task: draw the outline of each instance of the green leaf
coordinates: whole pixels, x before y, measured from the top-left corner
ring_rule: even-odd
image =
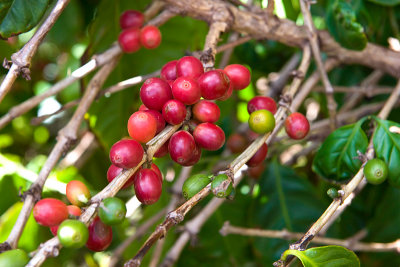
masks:
[[[355,13],[352,8],[350,4],[344,0],[334,0],[329,6],[326,16],[328,30],[332,34],[336,41],[340,43],[344,47],[354,50],[362,50],[366,47],[367,43],[367,38],[364,31],[363,26],[357,22]]]
[[[353,267],[360,266],[360,262],[355,253],[343,247],[331,245],[332,246],[327,246],[312,248],[308,249],[304,251],[294,250],[286,250],[283,255],[283,259],[284,258],[289,255],[293,255],[299,258],[302,263],[305,267],[340,267],[344,266],[349,267]]]
[[[313,164],[313,169],[316,173],[325,178],[340,181],[346,180],[350,178],[358,171],[362,164],[360,160],[356,159],[358,150],[362,153],[364,153],[368,145],[368,139],[361,127],[366,118],[364,118],[354,124],[344,126],[336,130],[330,134],[321,146],[314,159]]]
[[[369,0],[367,1],[372,2],[380,5],[387,6],[394,6],[400,4],[400,0]]]
[[[28,31],[37,25],[40,20],[44,14],[49,4],[49,0],[32,0],[28,1],[24,0],[4,0],[0,2],[0,38],[8,38]]]
[[[388,178],[390,183],[395,186],[400,187],[400,135],[398,132],[400,128],[400,124],[390,121],[386,120],[382,120],[376,117],[373,118],[377,121],[377,127],[373,137],[373,141],[376,157],[384,160],[387,164],[389,169],[389,173]]]

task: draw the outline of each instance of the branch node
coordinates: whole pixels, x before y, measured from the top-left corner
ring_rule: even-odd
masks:
[[[12,61],[7,60],[7,58],[4,58],[3,63],[3,67],[6,69],[10,69],[12,64]]]
[[[7,251],[12,249],[11,245],[7,242],[4,242],[0,244],[0,253]]]
[[[175,211],[169,212],[167,216],[167,220],[171,220],[175,225],[181,222],[182,220],[183,222],[184,217],[181,213],[174,210]]]
[[[220,230],[219,233],[223,236],[225,236],[229,234],[228,229],[230,227],[230,223],[229,221],[225,221],[223,226]]]
[[[32,186],[20,196],[23,202],[28,197],[26,196],[31,195],[34,203],[38,202],[41,198],[41,187],[37,184],[32,184]]]

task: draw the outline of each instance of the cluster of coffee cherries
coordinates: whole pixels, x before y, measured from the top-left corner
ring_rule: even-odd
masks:
[[[120,24],[122,31],[119,36],[118,41],[121,48],[125,53],[133,53],[139,50],[142,46],[148,49],[155,49],[160,45],[161,41],[161,34],[158,28],[152,25],[147,25],[143,27],[144,20],[144,16],[141,12],[134,10],[127,10],[121,14],[120,19]]]
[[[43,226],[49,227],[53,235],[57,235],[60,242],[63,246],[73,248],[79,248],[85,245],[91,250],[96,252],[105,250],[110,244],[112,240],[112,229],[109,225],[114,225],[120,223],[124,220],[126,213],[126,207],[123,201],[114,197],[105,198],[100,204],[98,215],[92,221],[88,227],[82,222],[77,219],[81,214],[81,208],[88,204],[91,196],[89,191],[85,184],[77,180],[73,180],[68,183],[66,189],[66,196],[72,205],[67,205],[60,200],[53,198],[46,198],[42,199],[36,203],[33,209],[33,215],[36,222]]]

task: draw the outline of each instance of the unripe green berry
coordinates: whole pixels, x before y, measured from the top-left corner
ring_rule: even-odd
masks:
[[[205,174],[197,174],[188,178],[184,183],[182,189],[182,193],[185,199],[189,199],[199,192],[200,191],[211,182],[211,179]]]
[[[3,267],[11,266],[14,267],[22,267],[26,265],[29,261],[29,258],[26,252],[20,249],[12,249],[14,250],[9,250],[4,252],[0,254],[0,266]]]
[[[270,111],[262,109],[263,110],[257,110],[251,113],[250,116],[249,121],[248,121],[250,129],[255,132],[260,134],[264,134],[270,132],[274,129],[275,125],[275,119],[273,115]]]
[[[339,197],[340,196],[337,189],[333,188],[329,188],[327,191],[327,194],[330,198],[334,199]]]
[[[226,174],[220,174],[214,178],[211,184],[211,189],[214,195],[219,198],[225,198],[229,196],[233,190],[233,187],[231,182],[229,178]]]
[[[61,244],[65,247],[75,248],[79,248],[85,245],[87,241],[89,236],[89,232],[87,227],[83,222],[76,220],[72,220],[68,219],[68,220],[63,221],[60,225],[57,232],[58,239],[59,239]]]
[[[364,169],[364,173],[365,177],[369,183],[376,185],[383,183],[386,179],[388,174],[388,169],[387,165],[383,160],[379,159],[371,159],[365,164]]]
[[[121,223],[124,219],[127,211],[125,203],[120,199],[115,197],[110,197],[104,199],[99,209],[99,216],[102,222],[108,225],[113,225]]]

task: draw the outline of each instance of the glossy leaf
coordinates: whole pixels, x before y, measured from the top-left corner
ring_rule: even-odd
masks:
[[[395,186],[400,187],[400,136],[399,132],[400,128],[400,124],[390,121],[386,120],[382,120],[376,117],[374,118],[377,122],[377,126],[373,137],[373,141],[376,157],[384,160],[387,164],[389,169],[389,173],[388,178],[390,183]]]
[[[6,38],[26,32],[36,26],[44,14],[49,4],[49,0],[33,0],[29,1],[23,0],[8,0],[0,2],[0,38]]]
[[[371,2],[384,6],[394,6],[400,4],[400,0],[369,0],[367,1]]]
[[[348,267],[355,267],[360,266],[360,262],[355,253],[343,247],[331,245],[332,246],[327,246],[311,248],[303,251],[295,250],[288,250],[284,252],[283,257],[284,259],[289,255],[293,255],[299,258],[302,263],[304,267],[313,267],[317,266],[324,267],[322,266],[337,267],[345,266]]]
[[[364,153],[368,145],[368,140],[366,135],[362,129],[361,126],[365,119],[363,119],[354,124],[344,126],[336,130],[328,136],[321,146],[314,159],[313,164],[313,170],[318,174],[325,178],[340,181],[346,180],[350,178],[358,171],[361,166],[362,162],[355,158],[358,156],[357,151]]]

